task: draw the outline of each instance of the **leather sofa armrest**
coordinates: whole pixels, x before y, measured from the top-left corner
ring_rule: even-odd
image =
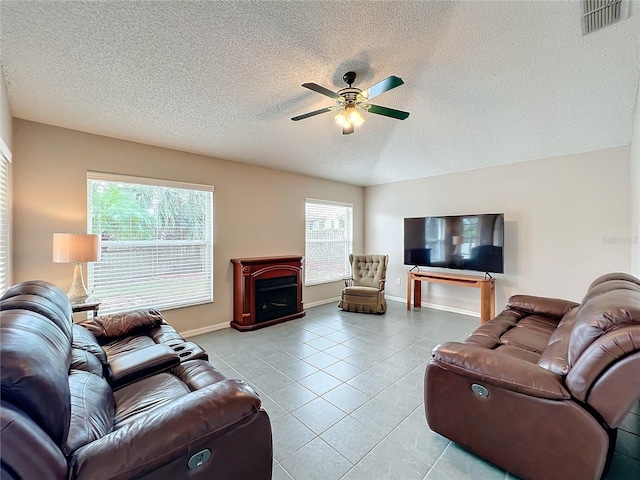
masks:
[[[572,397],[562,384],[561,377],[535,364],[476,345],[454,342],[447,342],[436,347],[433,351],[433,359],[442,368],[476,380],[485,383],[516,392],[535,397],[556,400],[565,400]]]
[[[509,298],[507,305],[508,307],[534,314],[540,314],[558,318],[562,318],[568,311],[580,305],[578,303],[571,301],[561,299],[542,297],[527,295],[514,295]]]
[[[246,384],[240,380],[226,379],[186,395],[164,406],[157,408],[137,421],[129,423],[117,430],[76,450],[69,460],[70,468],[69,478],[136,478],[141,477],[161,466],[190,453],[198,453],[191,450],[195,443],[207,437],[215,438],[223,435],[238,424],[247,421],[259,411],[262,403],[256,393]],[[264,442],[270,442],[270,438]]]
[[[180,357],[172,348],[166,345],[155,345],[147,347],[118,355],[110,360],[106,369],[106,379],[114,390],[146,377],[165,371],[179,364],[180,364]]]

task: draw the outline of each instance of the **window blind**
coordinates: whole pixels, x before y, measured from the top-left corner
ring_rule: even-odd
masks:
[[[88,264],[88,289],[102,300],[101,313],[113,313],[142,308],[171,309],[213,301],[213,187],[160,180],[87,172],[88,201],[88,232],[101,234],[101,261]]]
[[[11,279],[10,224],[10,162],[3,153],[0,153],[0,296],[9,288]]]
[[[350,276],[349,256],[352,252],[353,244],[353,206],[349,204],[311,199],[306,199],[305,206],[305,229],[306,233],[305,262],[305,285],[311,285],[336,281]]]

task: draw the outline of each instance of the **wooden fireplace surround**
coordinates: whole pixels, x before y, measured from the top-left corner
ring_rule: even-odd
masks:
[[[276,324],[304,316],[307,312],[303,310],[302,293],[303,280],[302,276],[304,256],[278,256],[273,257],[236,258],[232,260],[234,276],[234,316],[231,326],[237,330],[244,331],[252,330]],[[296,313],[261,322],[256,322],[256,304],[255,300],[256,294],[255,288],[257,280],[271,279],[291,276],[295,276],[297,286]]]

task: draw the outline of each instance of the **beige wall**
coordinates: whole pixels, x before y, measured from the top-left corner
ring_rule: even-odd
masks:
[[[230,258],[293,254],[305,255],[304,204],[306,197],[352,203],[354,207],[354,249],[359,252],[363,245],[363,188],[297,175],[84,133],[16,119],[14,123],[14,281],[41,279],[50,281],[67,290],[72,280],[72,265],[51,263],[52,233],[58,232],[86,231],[86,170],[215,185],[215,233],[215,302],[210,304],[163,312],[168,321],[182,332],[228,323],[232,318],[232,277]],[[304,301],[307,305],[338,297],[342,283],[335,283],[304,288]]]
[[[631,173],[630,177],[631,181],[631,244],[631,272],[640,278],[640,84],[639,86],[636,101],[633,131],[631,142]]]
[[[630,244],[624,241],[630,234],[630,217],[629,146],[613,149],[489,168],[436,177],[365,188],[365,248],[367,252],[390,254],[390,264],[387,279],[387,295],[404,299],[406,295],[406,275],[408,267],[403,265],[403,217],[417,216],[501,212],[505,212],[505,274],[496,275],[496,309],[500,310],[510,295],[518,293],[558,297],[580,301],[590,282],[600,274],[611,271],[630,271]],[[468,288],[423,284],[423,301],[467,312],[479,313],[479,290]],[[396,285],[396,277],[401,279],[402,285]]]

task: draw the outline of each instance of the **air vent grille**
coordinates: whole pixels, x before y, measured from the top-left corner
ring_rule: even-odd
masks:
[[[583,36],[587,34],[628,17],[628,0],[582,0],[583,9],[582,24],[582,28]]]

